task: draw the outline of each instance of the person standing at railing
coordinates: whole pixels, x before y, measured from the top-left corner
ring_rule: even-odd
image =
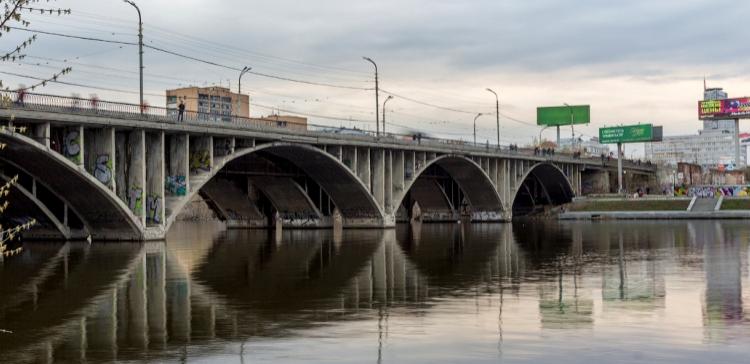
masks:
[[[98,102],[99,100],[97,95],[95,94],[90,94],[90,104],[92,109],[95,113],[98,112]]]
[[[178,121],[180,122],[184,121],[184,118],[185,106],[184,102],[181,98],[178,108]]]
[[[16,104],[19,106],[23,107],[24,105],[24,100],[26,93],[26,91],[25,86],[22,85],[17,92],[17,97]]]

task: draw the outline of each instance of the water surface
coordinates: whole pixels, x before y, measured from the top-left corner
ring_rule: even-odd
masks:
[[[750,224],[738,221],[567,223],[529,221],[510,225],[440,225],[402,226],[392,231],[285,231],[280,237],[265,231],[229,230],[214,224],[183,224],[175,227],[167,243],[26,243],[22,255],[0,262],[0,330],[0,359],[12,363],[112,362],[267,363],[437,363],[634,362],[663,363],[746,362],[750,354],[750,325],[744,315]]]

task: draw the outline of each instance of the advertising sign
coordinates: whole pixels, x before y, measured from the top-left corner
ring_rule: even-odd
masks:
[[[719,100],[709,100],[699,101],[698,105],[699,119],[703,120],[708,119],[727,119],[750,118],[750,98],[746,97],[738,98]]]
[[[639,125],[622,126],[602,128],[599,129],[599,141],[603,144],[628,143],[647,142],[653,141],[654,136],[652,124],[637,124]]]
[[[538,107],[537,110],[537,125],[544,126],[560,126],[576,124],[586,124],[590,123],[590,105],[572,105],[570,106]]]

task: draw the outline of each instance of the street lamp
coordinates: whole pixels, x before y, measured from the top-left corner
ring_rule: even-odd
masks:
[[[542,135],[543,131],[550,127],[551,126],[547,125],[542,128],[539,133],[539,138],[538,143],[541,148],[542,140]]]
[[[237,114],[238,116],[241,111],[241,82],[242,76],[252,70],[252,68],[248,66],[245,66],[241,71],[239,76],[238,83],[238,106],[236,116]]]
[[[140,91],[140,110],[142,114],[144,111],[144,105],[143,82],[143,31],[141,13],[137,5],[131,0],[123,0],[124,2],[129,4],[133,6],[137,10],[139,19],[139,57]]]
[[[488,87],[486,90],[491,93],[495,95],[496,101],[496,111],[497,131],[497,144],[499,147],[500,143],[500,132],[499,127],[500,129],[499,114],[499,97],[497,93]]]
[[[393,97],[394,96],[390,95],[384,100],[382,111],[382,118],[383,132],[384,136],[386,133],[385,129],[386,121],[386,105],[389,100],[393,99]]]
[[[571,149],[575,150],[575,143],[574,124],[574,120],[573,107],[566,103],[563,104],[568,107],[570,111],[571,133],[572,131],[571,140]],[[558,147],[560,147],[559,144]]]
[[[379,109],[379,92],[378,75],[378,71],[377,64],[370,58],[362,56],[362,58],[367,61],[371,63],[374,67],[375,71],[375,96],[376,114],[375,112],[376,118],[376,136],[379,136],[380,132]]]
[[[474,117],[473,128],[473,133],[474,145],[476,146],[477,143],[476,138],[476,123],[477,119],[483,115],[483,113],[479,113]]]

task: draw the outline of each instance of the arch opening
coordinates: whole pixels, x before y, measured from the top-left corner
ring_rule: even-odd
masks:
[[[416,178],[406,184],[403,194],[397,198],[398,204],[393,205],[412,219],[414,212],[413,205],[417,204],[424,221],[454,221],[463,216],[474,221],[502,221],[504,209],[499,194],[491,179],[480,166],[471,160],[460,156],[447,155],[435,159],[416,172]]]
[[[140,222],[117,197],[90,174],[81,172],[80,168],[57,152],[52,152],[34,140],[22,135],[2,131],[0,135],[0,142],[6,143],[7,147],[0,155],[0,162],[7,171],[2,172],[8,176],[19,174],[23,175],[21,184],[31,198],[25,198],[22,203],[30,210],[43,211],[38,216],[62,227],[58,229],[64,238],[72,239],[89,237],[100,240],[142,240],[145,232]],[[48,211],[50,219],[46,217]],[[65,235],[66,230],[71,233]]]
[[[228,227],[268,227],[280,222],[284,227],[313,228],[330,226],[335,216],[341,216],[343,227],[382,227],[384,223],[383,213],[367,189],[341,161],[313,146],[279,143],[268,143],[238,151],[221,161],[217,169],[206,178],[206,183],[198,186],[198,191],[188,196],[188,200],[197,193],[208,200],[218,215],[229,222]],[[167,228],[171,225],[176,218],[169,218]]]
[[[571,202],[575,195],[568,179],[562,171],[553,165],[546,163],[536,165],[529,170],[519,186],[514,200],[512,209],[514,217],[521,217],[534,215],[543,213],[553,206],[559,206]]]

